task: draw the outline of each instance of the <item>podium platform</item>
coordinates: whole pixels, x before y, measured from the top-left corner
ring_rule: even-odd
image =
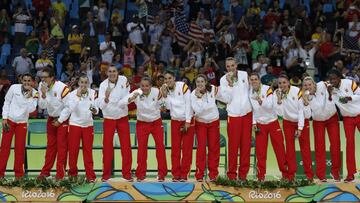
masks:
[[[25,190],[19,187],[12,188],[6,187],[0,187],[0,201],[40,202],[52,202],[56,201],[73,202],[93,201],[98,202],[130,201],[147,202],[161,201],[166,202],[173,202],[177,201],[190,202],[208,202],[212,201],[229,202],[309,202],[314,201],[337,202],[360,202],[360,181],[358,180],[354,183],[337,183],[329,181],[328,183],[319,183],[309,186],[294,188],[259,189],[239,188],[223,186],[208,182],[197,182],[193,181],[185,182],[156,182],[156,180],[149,180],[142,182],[126,182],[120,179],[111,179],[105,183],[99,182],[91,183],[80,186],[73,187],[68,190],[64,189],[49,189],[45,191],[38,189]]]

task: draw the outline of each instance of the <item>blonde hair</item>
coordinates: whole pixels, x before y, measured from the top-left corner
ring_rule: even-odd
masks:
[[[236,64],[236,59],[233,57],[227,57],[225,61],[226,62],[230,61],[234,61]]]
[[[302,84],[302,88],[303,86],[305,81],[309,81],[312,82],[315,88],[315,93],[316,91],[317,86],[316,83],[312,77],[308,76],[304,78]]]
[[[308,76],[303,79],[303,83],[306,81],[311,81],[315,86],[316,83],[312,77]]]

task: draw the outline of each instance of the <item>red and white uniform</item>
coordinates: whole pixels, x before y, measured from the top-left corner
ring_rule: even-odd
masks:
[[[160,111],[160,105],[162,101],[162,97],[160,92],[158,88],[152,87],[150,91],[149,95],[142,94],[137,97],[134,102],[137,107],[137,113],[136,134],[138,142],[137,160],[137,164],[136,175],[138,179],[143,179],[146,177],[147,163],[147,153],[149,133],[153,135],[156,147],[156,156],[158,163],[158,177],[162,177],[164,178],[167,174],[167,166],[165,149],[164,142],[164,131]],[[141,89],[133,91],[136,92],[140,90]]]
[[[77,176],[78,174],[77,163],[80,146],[80,142],[82,139],[82,147],[84,163],[86,174],[87,180],[95,180],[96,176],[93,169],[93,162],[92,149],[94,136],[93,121],[92,113],[90,110],[91,107],[95,108],[98,113],[98,108],[96,104],[97,94],[96,90],[88,89],[88,95],[79,97],[77,95],[77,89],[76,89],[70,93],[68,100],[66,104],[66,107],[71,113],[69,120],[69,133],[68,140],[69,162],[69,170],[68,172],[69,176]]]
[[[9,125],[9,130],[7,133],[3,127],[0,155],[0,178],[4,177],[6,169],[6,167],[10,152],[12,139],[15,133],[15,145],[14,152],[15,150],[14,165],[14,173],[17,178],[24,176],[24,160],[26,140],[27,128],[29,114],[35,111],[36,109],[38,98],[38,94],[36,90],[31,91],[32,96],[28,98],[23,94],[22,85],[20,84],[13,84],[9,89],[5,97],[2,114],[3,118],[7,120]]]
[[[196,165],[196,171],[195,175],[196,179],[203,179],[206,165],[206,161],[208,163],[209,173],[209,178],[212,180],[216,179],[218,175],[218,170],[220,155],[220,129],[219,114],[218,109],[216,104],[216,100],[218,97],[218,88],[212,85],[210,93],[208,91],[199,99],[195,94],[195,89],[191,95],[191,100],[192,108],[195,114],[195,130],[197,138]],[[208,152],[209,156],[206,156],[206,146],[208,146]]]
[[[340,132],[337,112],[334,101],[330,98],[327,89],[327,84],[324,82],[319,82],[316,86],[316,90],[315,94],[309,96],[310,103],[311,113],[313,120],[314,143],[315,145],[316,174],[320,180],[326,178],[326,153],[325,134],[325,130],[327,130],[329,138],[330,143],[331,161],[332,159],[331,173],[335,179],[339,179],[340,177],[341,160],[340,153]]]
[[[192,152],[194,140],[194,125],[192,122],[193,111],[191,107],[190,92],[189,87],[183,82],[176,82],[173,90],[169,92],[165,99],[166,103],[166,108],[170,109],[171,121],[171,142],[172,146],[171,151],[172,174],[174,179],[182,179],[187,180],[188,176],[190,172],[192,159]],[[181,128],[185,125],[185,121],[187,123],[191,123],[191,127],[185,132],[181,132]]]
[[[45,159],[45,163],[39,176],[50,176],[50,172],[54,164],[56,158],[57,161],[56,166],[57,175],[56,173],[56,179],[62,179],[65,175],[67,155],[67,143],[68,125],[68,121],[58,120],[62,124],[56,128],[52,123],[55,119],[59,118],[61,113],[65,109],[66,96],[70,93],[70,89],[63,83],[59,81],[55,81],[53,85],[49,87],[44,99],[41,91],[39,91],[39,108],[43,109],[47,109],[49,116],[47,122],[47,145]],[[40,87],[44,84],[40,83],[38,87]]]
[[[103,146],[103,172],[102,179],[107,180],[111,177],[112,163],[114,158],[114,154],[113,141],[115,130],[117,130],[121,147],[122,167],[122,174],[125,179],[131,179],[131,175],[132,155],[130,137],[130,130],[128,118],[128,99],[130,88],[129,84],[126,77],[122,76],[118,76],[118,78],[115,84],[110,82],[109,79],[104,80],[100,85],[99,92],[99,106],[102,111],[104,119],[103,126],[104,131]],[[110,94],[108,103],[105,102],[105,93],[108,87],[112,89]]]
[[[355,82],[348,79],[342,79],[340,83],[340,87],[333,90],[332,94],[332,98],[340,110],[343,117],[343,121],[346,139],[346,160],[348,175],[354,175],[356,172],[355,146],[355,132],[356,126],[360,131],[360,89]],[[342,97],[351,97],[351,101],[349,101],[345,105],[338,100]]]
[[[228,164],[229,165],[227,175],[229,179],[236,179],[238,175],[238,177],[243,180],[245,180],[247,176],[250,166],[251,137],[252,125],[252,109],[248,93],[249,93],[249,89],[248,76],[247,72],[242,71],[238,71],[237,74],[238,79],[233,85],[233,87],[230,87],[226,78],[226,75],[223,76],[220,81],[221,100],[227,104],[228,120],[227,126],[228,140],[229,151]],[[239,149],[240,151],[240,165],[238,169],[238,163]]]
[[[258,91],[254,91],[251,87],[250,92],[250,99],[253,109],[253,125],[256,125],[260,131],[256,134],[255,146],[256,145],[257,169],[257,176],[259,180],[264,180],[266,172],[266,164],[268,144],[268,140],[269,134],[274,150],[277,159],[278,165],[283,177],[287,177],[287,171],[285,151],[283,134],[281,129],[279,125],[278,118],[276,111],[276,96],[273,96],[272,88],[266,85],[262,85]],[[262,101],[260,105],[256,98],[256,97],[260,97]]]
[[[304,107],[302,97],[302,92],[298,87],[290,86],[288,91],[283,99],[281,105],[277,104],[277,108],[281,108],[280,112],[282,112],[283,120],[283,128],[285,136],[286,150],[286,158],[288,166],[288,179],[294,179],[297,168],[295,146],[295,134],[296,130],[302,130],[301,134],[299,137],[300,150],[301,152],[304,170],[306,175],[308,179],[313,179],[312,163],[310,145],[309,124],[309,120],[311,113],[309,106]]]

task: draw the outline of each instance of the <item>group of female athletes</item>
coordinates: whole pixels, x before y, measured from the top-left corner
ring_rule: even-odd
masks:
[[[4,177],[13,137],[15,134],[15,157],[14,170],[16,178],[24,177],[24,155],[29,114],[35,110],[37,106],[48,111],[49,117],[47,123],[47,146],[44,165],[38,178],[48,177],[56,159],[56,179],[64,179],[68,159],[68,177],[74,177],[78,175],[77,161],[81,144],[87,180],[92,183],[97,179],[93,169],[92,147],[94,138],[93,117],[101,108],[104,119],[103,152],[103,168],[102,181],[107,181],[111,176],[114,154],[113,139],[116,131],[119,137],[122,159],[122,178],[128,181],[133,181],[131,170],[132,158],[127,104],[135,102],[137,108],[136,135],[138,141],[136,177],[138,182],[146,179],[148,136],[152,135],[155,141],[158,166],[158,181],[164,181],[168,171],[164,141],[164,135],[160,111],[166,109],[170,110],[171,120],[171,167],[172,181],[187,181],[191,168],[194,140],[197,139],[195,179],[200,182],[204,179],[205,168],[208,167],[210,181],[217,180],[220,152],[220,124],[217,100],[225,103],[228,115],[227,124],[228,148],[228,164],[227,177],[232,180],[246,180],[250,165],[250,158],[252,131],[255,135],[258,180],[264,181],[266,173],[266,161],[269,135],[275,153],[279,169],[283,178],[292,181],[295,177],[297,168],[295,142],[299,141],[305,175],[311,180],[315,177],[326,183],[326,159],[325,130],[329,136],[331,157],[331,175],[335,181],[340,181],[341,158],[340,153],[340,133],[339,120],[336,105],[342,115],[346,141],[346,156],[347,176],[343,182],[354,182],[356,170],[355,147],[355,130],[360,128],[360,90],[355,82],[343,78],[337,70],[331,70],[328,75],[328,81],[315,83],[311,77],[304,78],[302,88],[291,86],[287,75],[281,75],[278,80],[278,89],[274,90],[270,87],[261,83],[258,73],[249,74],[237,70],[237,65],[234,58],[227,58],[226,63],[227,73],[221,78],[219,87],[211,85],[205,75],[198,75],[195,80],[196,87],[192,92],[184,82],[176,81],[173,72],[165,72],[165,84],[159,89],[152,86],[152,80],[147,77],[142,78],[140,88],[130,93],[130,88],[126,77],[118,75],[116,67],[110,66],[107,71],[108,78],[100,84],[99,93],[89,88],[89,79],[84,75],[80,76],[77,89],[72,91],[63,83],[55,79],[53,70],[44,68],[38,92],[32,88],[32,75],[24,75],[20,84],[15,84],[11,86],[5,98],[3,109],[3,130],[0,154],[0,178]],[[311,117],[313,127],[316,169],[315,174],[312,165],[309,121]],[[278,115],[283,118],[282,129],[279,124]]]

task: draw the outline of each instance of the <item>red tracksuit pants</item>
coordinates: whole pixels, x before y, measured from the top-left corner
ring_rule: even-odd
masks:
[[[105,181],[111,177],[112,164],[114,157],[114,145],[113,141],[115,130],[117,130],[118,135],[120,144],[122,160],[122,174],[123,178],[127,179],[131,179],[132,153],[131,149],[130,132],[129,121],[127,116],[121,118],[116,120],[110,119],[104,119],[103,126],[104,131],[103,144],[103,173],[102,177]]]
[[[192,160],[192,153],[194,141],[194,126],[191,126],[185,133],[181,132],[181,128],[185,125],[185,121],[171,120],[171,159],[172,167],[171,171],[174,179],[183,179],[187,180],[188,176],[190,172]]]
[[[3,127],[2,132],[2,137],[0,153],[0,178],[4,177],[8,160],[10,153],[12,139],[15,133],[15,145],[14,149],[15,153],[14,160],[14,168],[15,178],[19,178],[24,176],[24,167],[25,149],[26,141],[27,127],[27,123],[16,123],[9,120],[7,120],[10,128],[11,129],[7,132],[6,133]]]
[[[355,149],[355,132],[356,126],[360,132],[360,115],[359,115],[355,117],[343,117],[343,121],[345,134],[346,138],[346,160],[348,175],[354,175],[356,172],[356,168]]]
[[[326,129],[329,137],[332,166],[331,167],[331,173],[335,179],[340,178],[341,158],[340,153],[340,132],[337,113],[326,121],[319,121],[313,120],[313,125],[315,150],[316,170],[316,174],[319,179],[326,179],[326,154],[325,133]]]
[[[197,140],[196,163],[196,171],[195,175],[196,179],[203,179],[206,165],[206,160],[208,164],[209,174],[209,179],[216,179],[218,175],[218,170],[220,155],[220,124],[219,119],[210,123],[204,123],[196,121],[195,128],[196,136]],[[208,146],[208,157],[206,154],[206,146]]]
[[[164,142],[164,132],[161,119],[151,122],[137,121],[136,126],[136,134],[138,142],[137,161],[136,178],[146,178],[147,162],[147,158],[148,142],[149,134],[152,134],[155,142],[156,150],[156,156],[158,164],[158,177],[165,177],[167,174],[167,166],[165,149]]]
[[[286,159],[288,166],[288,179],[293,180],[295,176],[297,168],[297,164],[295,148],[295,133],[298,128],[298,123],[285,120],[283,120],[283,127],[285,136],[286,148]],[[304,127],[301,134],[298,139],[299,141],[302,160],[304,171],[308,179],[313,179],[312,160],[311,155],[310,142],[309,121],[307,118],[304,123]]]
[[[287,169],[285,151],[283,134],[278,122],[277,120],[267,124],[256,124],[260,131],[256,136],[256,147],[257,169],[257,176],[259,180],[264,180],[266,172],[266,164],[268,144],[268,138],[270,133],[270,138],[276,157],[279,169],[281,172],[283,177],[287,178]]]
[[[236,179],[238,175],[238,177],[244,181],[247,177],[250,166],[251,139],[252,135],[251,136],[252,130],[252,111],[244,116],[238,117],[232,117],[228,116],[228,120],[227,127],[229,152],[228,163],[228,170],[227,175],[229,179]],[[240,151],[240,165],[238,169],[238,164],[239,149]],[[239,171],[237,175],[237,170]]]
[[[50,176],[50,172],[53,166],[56,158],[56,179],[63,179],[65,175],[67,156],[67,149],[68,141],[67,143],[68,127],[68,121],[64,121],[60,126],[56,127],[52,124],[54,118],[49,116],[47,123],[47,146],[45,158],[45,163],[39,176]]]
[[[93,143],[94,137],[94,131],[93,126],[86,127],[82,127],[70,125],[69,130],[68,142],[69,160],[69,169],[68,174],[73,177],[78,175],[78,167],[77,169],[78,156],[80,148],[80,141],[82,141],[82,145],[83,157],[86,175],[87,180],[95,180],[96,176],[94,172],[92,150]]]

